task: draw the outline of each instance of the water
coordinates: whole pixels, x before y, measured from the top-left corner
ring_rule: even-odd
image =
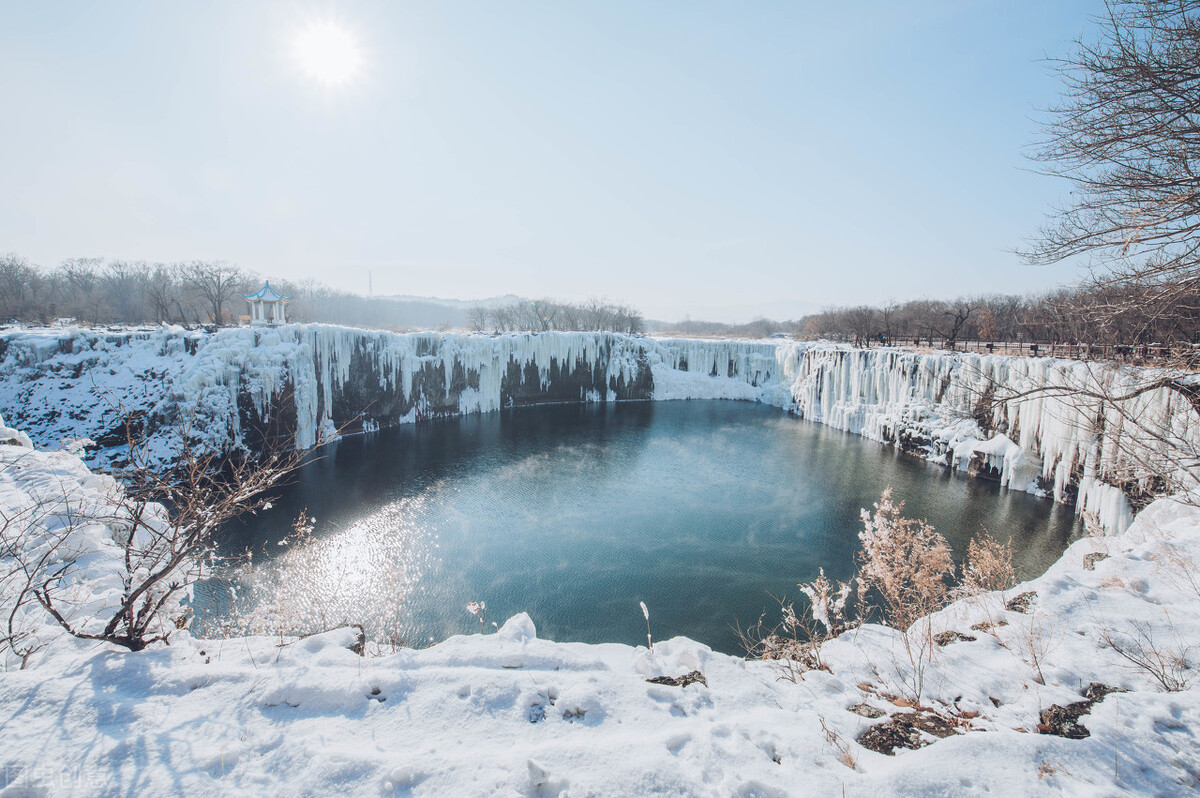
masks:
[[[978,480],[969,480],[864,439],[790,417],[777,408],[738,402],[627,403],[610,407],[551,406],[408,426],[343,441],[302,470],[268,510],[230,530],[228,548],[256,550],[250,604],[277,606],[313,627],[360,620],[378,634],[416,645],[481,628],[465,609],[467,601],[486,600],[488,626],[522,610],[532,615],[541,636],[563,641],[645,643],[645,625],[637,602],[647,603],[656,640],[683,634],[730,653],[742,652],[732,626],[778,616],[774,596],[797,596],[796,583],[815,578],[821,565],[832,579],[851,577],[860,515],[889,484],[906,502],[905,515],[927,518],[961,555],[972,535],[984,527],[1000,540],[1012,539],[1019,576],[1027,579],[1044,571],[1078,530],[1071,509]],[[279,546],[302,508],[316,518],[312,545]],[[202,616],[221,607],[220,590],[211,585],[197,594]]]

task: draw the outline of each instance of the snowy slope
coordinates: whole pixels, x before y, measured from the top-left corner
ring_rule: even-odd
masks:
[[[896,631],[870,625],[825,646],[829,671],[812,671],[796,684],[782,679],[773,663],[739,661],[682,638],[643,647],[557,643],[537,638],[532,620],[519,614],[493,634],[457,636],[432,647],[363,658],[349,651],[355,633],[343,629],[300,640],[269,638],[198,640],[179,632],[171,644],[136,653],[56,637],[21,670],[0,671],[0,795],[685,795],[710,796],[875,795],[1184,795],[1200,788],[1200,705],[1195,648],[1189,656],[1190,689],[1169,693],[1102,643],[1101,630],[1149,629],[1164,648],[1200,640],[1200,596],[1194,578],[1200,558],[1200,509],[1161,499],[1142,513],[1124,534],[1078,540],[1044,576],[1006,593],[960,602],[934,616],[935,628],[973,637],[938,649],[921,702],[962,732],[889,757],[854,743],[864,731],[912,710],[902,705],[903,661]],[[115,485],[92,475],[70,454],[0,444],[0,511],[12,518],[56,486],[80,506],[105,507]],[[1108,695],[1080,719],[1090,736],[1077,740],[1036,733],[1041,710],[1076,702],[1091,681],[1129,690]],[[86,544],[100,553],[83,577],[102,587],[112,563],[102,555],[116,531],[96,522]],[[708,683],[678,687],[646,683],[646,678],[701,670]],[[1007,600],[1036,590],[1027,612],[1004,609]],[[641,611],[631,600],[629,624],[642,624]],[[1028,652],[1039,651],[1040,684]],[[984,621],[996,624],[989,633],[971,628]]]

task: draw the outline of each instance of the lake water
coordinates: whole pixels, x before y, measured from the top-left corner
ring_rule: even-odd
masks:
[[[822,565],[830,578],[848,579],[853,570],[861,508],[870,507],[888,485],[906,502],[905,515],[926,518],[962,554],[971,536],[984,527],[996,538],[1013,540],[1019,576],[1035,577],[1057,558],[1079,527],[1070,508],[958,475],[866,440],[791,417],[777,408],[740,402],[702,401],[542,407],[407,426],[341,441],[303,469],[268,510],[229,530],[230,550],[252,549],[255,565],[239,591],[243,605],[274,608],[313,627],[349,621],[365,622],[374,634],[416,645],[481,628],[464,607],[470,601],[486,601],[488,627],[522,610],[530,613],[542,637],[565,641],[644,643],[645,627],[638,601],[648,604],[655,640],[684,634],[728,653],[742,653],[732,626],[754,622],[765,609],[776,620],[778,606],[770,596],[798,596],[797,583],[813,579]],[[316,519],[311,544],[280,546],[302,508]],[[213,582],[196,592],[202,619],[225,605],[221,586]]]

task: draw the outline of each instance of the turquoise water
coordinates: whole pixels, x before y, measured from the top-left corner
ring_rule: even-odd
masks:
[[[968,480],[879,444],[790,417],[778,408],[739,402],[702,401],[623,404],[609,407],[549,406],[403,427],[340,442],[302,470],[269,509],[231,531],[229,549],[252,549],[257,563],[240,594],[247,605],[275,601],[313,627],[352,620],[412,645],[481,629],[464,605],[485,600],[488,624],[526,610],[543,636],[562,641],[645,643],[645,625],[637,602],[647,602],[656,640],[683,634],[730,653],[741,653],[733,628],[777,607],[771,596],[797,596],[796,583],[813,579],[822,565],[831,578],[849,579],[858,542],[859,515],[888,485],[907,502],[905,514],[928,519],[960,553],[980,528],[1013,542],[1021,576],[1036,576],[1058,557],[1078,528],[1071,509],[978,480]],[[316,518],[313,544],[278,546],[302,508]],[[202,608],[221,593],[211,585],[196,596]]]

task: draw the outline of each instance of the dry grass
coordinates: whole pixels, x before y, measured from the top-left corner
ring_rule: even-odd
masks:
[[[901,633],[901,642],[907,664],[898,660],[892,663],[904,689],[912,700],[919,702],[923,692],[925,672],[936,654],[931,614],[945,606],[951,596],[950,581],[955,571],[948,542],[926,522],[902,517],[903,503],[893,502],[890,488],[884,491],[873,513],[863,509],[861,516],[865,527],[859,536],[864,548],[858,557],[860,565],[858,580],[862,606],[866,607],[866,595],[877,595],[882,603],[881,608],[885,621]]]
[[[1004,593],[1015,586],[1016,580],[1011,542],[1002,545],[984,530],[969,542],[966,566],[964,566],[962,582],[956,592],[958,596],[974,596],[990,592]]]
[[[829,743],[837,750],[838,754],[837,758],[839,762],[852,770],[857,770],[857,761],[853,754],[850,744],[836,732],[828,727],[823,717],[818,720]]]
[[[1122,631],[1107,626],[1100,629],[1100,641],[1125,660],[1134,671],[1145,673],[1154,679],[1165,692],[1178,692],[1187,689],[1198,676],[1196,651],[1198,647],[1182,639],[1168,615],[1165,633],[1147,622],[1129,622]]]

